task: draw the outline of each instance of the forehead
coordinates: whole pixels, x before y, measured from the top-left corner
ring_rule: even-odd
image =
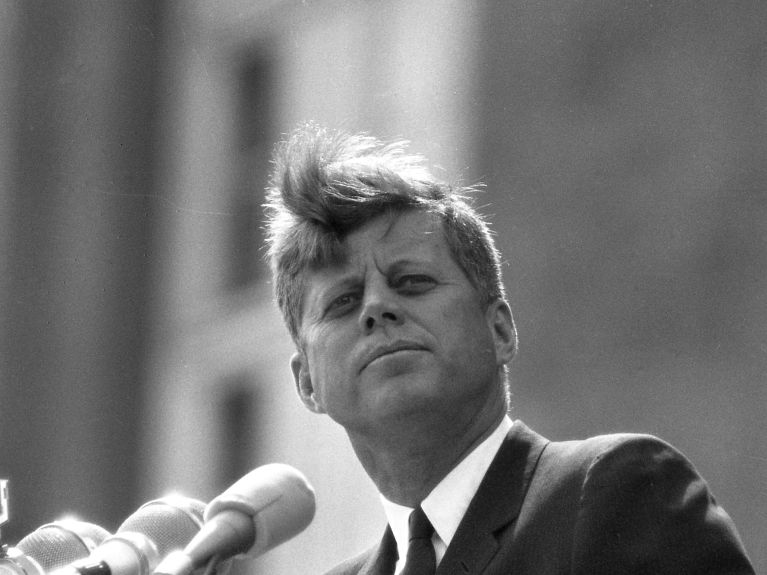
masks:
[[[344,257],[341,262],[341,267],[354,264],[356,259],[373,254],[395,257],[413,254],[439,256],[448,254],[442,223],[437,216],[419,211],[412,211],[399,214],[387,215],[373,220],[347,236],[343,242]]]
[[[399,214],[385,215],[373,220],[346,236],[342,243],[342,257],[334,262],[308,270],[304,277],[306,290],[310,292],[321,286],[331,284],[362,273],[370,266],[384,268],[411,263],[433,263],[444,268],[454,264],[446,239],[442,223],[438,216],[418,211],[412,211]]]

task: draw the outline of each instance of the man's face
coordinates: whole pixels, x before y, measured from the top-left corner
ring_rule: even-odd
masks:
[[[414,210],[398,216],[378,218],[346,237],[347,259],[342,264],[306,273],[304,306],[300,325],[303,353],[293,357],[292,366],[300,396],[311,410],[329,415],[348,430],[364,431],[411,416],[447,418],[460,425],[462,419],[469,421],[481,412],[505,410],[503,386],[498,377],[498,367],[510,361],[514,351],[514,328],[506,302],[495,302],[486,308],[480,302],[479,294],[452,258],[438,219]]]

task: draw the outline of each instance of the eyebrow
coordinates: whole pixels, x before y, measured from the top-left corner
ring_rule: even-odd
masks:
[[[316,291],[313,300],[323,302],[334,292],[342,291],[364,283],[364,273],[360,276],[357,271],[349,270],[342,271],[343,265],[329,265],[322,270],[337,270],[338,275],[334,278],[323,281],[323,285]],[[406,254],[392,260],[387,263],[387,272],[385,273],[380,268],[376,267],[383,275],[388,276],[410,266],[427,266],[439,269],[439,265],[435,265],[435,262],[423,257],[415,257],[411,254]]]

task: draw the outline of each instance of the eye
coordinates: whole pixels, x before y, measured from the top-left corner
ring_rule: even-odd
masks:
[[[396,288],[402,293],[410,295],[415,295],[424,293],[428,291],[436,285],[436,280],[430,276],[423,274],[408,274],[397,279],[396,284]]]
[[[328,314],[339,314],[354,307],[359,300],[359,295],[355,292],[347,292],[333,299],[327,307],[325,312]]]

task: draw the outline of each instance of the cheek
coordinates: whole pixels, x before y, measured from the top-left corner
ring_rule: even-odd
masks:
[[[345,365],[344,361],[351,347],[345,347],[331,335],[317,334],[316,343],[312,345],[308,357],[311,375],[314,389],[319,398],[325,398],[334,393],[335,388],[342,386],[347,377],[345,373]]]
[[[495,347],[491,331],[483,317],[474,312],[464,310],[462,314],[456,314],[451,330],[453,335],[452,342],[456,354],[461,356],[466,361],[472,363],[492,361],[495,354]]]

